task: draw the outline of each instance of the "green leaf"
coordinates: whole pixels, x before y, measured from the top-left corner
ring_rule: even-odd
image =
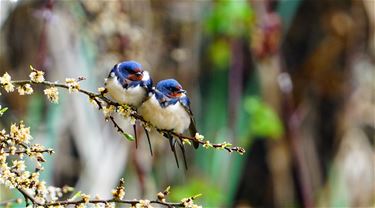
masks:
[[[215,40],[209,49],[210,53],[210,58],[214,65],[215,66],[214,69],[226,69],[227,66],[229,66],[230,58],[231,54],[230,53],[230,47],[228,42],[224,40],[220,39],[219,40]]]
[[[207,17],[206,22],[206,30],[212,34],[220,34],[232,37],[236,37],[241,36],[248,34],[250,27],[256,21],[253,21],[254,17],[253,11],[250,4],[246,1],[229,0],[225,1],[219,1],[215,3],[213,9]]]
[[[223,203],[225,199],[226,193],[221,189],[213,182],[209,178],[203,179],[205,178],[194,178],[189,180],[185,184],[177,186],[173,186],[169,196],[172,201],[178,201],[184,198],[193,196],[197,196],[203,194],[204,197],[194,200],[195,204],[204,205],[203,207],[219,207]]]
[[[123,134],[126,139],[130,141],[134,141],[135,139],[133,136],[125,132]]]
[[[69,200],[68,198],[68,201],[72,201],[76,199],[81,196],[81,191],[78,191],[77,193],[73,195]]]
[[[253,136],[258,136],[270,138],[279,138],[284,132],[282,122],[277,113],[269,106],[258,97],[248,97],[245,101],[245,109],[250,115],[250,131]]]
[[[2,116],[8,109],[8,107],[3,107],[5,108],[1,108],[0,111],[0,116]]]

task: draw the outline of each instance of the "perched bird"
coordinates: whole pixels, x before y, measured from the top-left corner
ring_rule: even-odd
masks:
[[[121,104],[126,104],[131,106],[136,109],[138,108],[147,97],[148,93],[152,88],[152,80],[150,77],[148,72],[143,70],[143,68],[141,64],[135,61],[125,61],[115,65],[110,72],[105,82],[105,86],[107,91],[113,99],[117,102]],[[137,147],[137,142],[136,125],[133,125],[136,143]],[[151,145],[147,131],[145,131],[146,133],[150,148],[151,154],[152,156],[152,150]]]
[[[195,136],[196,132],[197,132],[192,112],[190,108],[190,101],[182,87],[175,79],[168,79],[167,80],[163,80],[157,83],[156,88],[150,91],[148,97],[138,109],[138,112],[142,115],[144,119],[150,122],[159,129],[172,130],[177,133],[182,133],[186,130],[189,129],[192,136]],[[187,167],[184,147],[180,140],[174,140],[172,134],[165,133],[164,136],[169,139],[170,145],[175,157],[178,168],[179,166],[177,156],[175,150],[176,141],[181,149],[183,156],[186,169]],[[194,147],[197,148],[199,143],[194,142]]]
[[[141,64],[135,61],[124,61],[114,66],[109,74],[108,78],[106,80],[105,85],[108,92],[114,100],[121,104],[126,104],[138,108],[142,103],[147,96],[148,92],[152,87],[152,80],[150,77],[148,72],[143,70],[143,68]]]

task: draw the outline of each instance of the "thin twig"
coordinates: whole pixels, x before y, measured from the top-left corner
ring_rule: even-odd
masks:
[[[116,121],[115,121],[113,116],[109,116],[109,118],[118,132],[122,133],[120,134],[125,134],[125,131],[120,127]]]
[[[12,153],[19,155],[20,154],[36,153],[45,153],[52,154],[54,151],[50,149],[45,149],[41,150],[29,150],[31,151],[24,150],[20,150],[13,152],[9,150],[5,150],[4,152],[9,154]]]
[[[4,153],[13,154],[17,154],[17,155],[21,154],[38,153],[44,153],[53,154],[54,152],[54,150],[52,149],[35,149],[31,146],[32,147],[27,146],[27,144],[20,142],[19,142],[15,144],[20,146],[25,149],[24,150],[20,150],[12,151],[8,149],[6,151],[6,145],[7,145],[6,140],[2,140],[0,143],[6,144],[4,145],[0,145],[0,149],[3,149],[4,151]],[[15,139],[12,137],[8,137],[8,139],[13,140]]]
[[[29,203],[28,202],[29,199],[32,203],[32,204],[40,206],[43,205],[38,201],[31,195],[21,187],[16,187],[19,192],[21,192],[21,193],[24,197],[25,199],[26,205],[27,207]]]
[[[86,203],[93,204],[97,204],[101,203],[102,204],[113,203],[124,204],[135,205],[141,202],[140,200],[124,200],[114,199],[104,200],[96,199],[98,200],[93,199],[95,200],[90,200],[87,202]],[[65,200],[67,201],[62,201],[45,203],[43,206],[47,207],[48,206],[65,205],[69,205],[85,203],[86,202],[83,200],[73,201],[69,201]],[[150,204],[157,204],[169,207],[184,207],[184,203],[182,202],[175,203],[173,202],[164,202],[156,200],[150,200]]]

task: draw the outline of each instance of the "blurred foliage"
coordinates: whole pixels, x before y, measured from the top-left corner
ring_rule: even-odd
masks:
[[[27,120],[25,121],[31,125],[29,125],[32,131],[37,131],[41,124],[42,124],[43,120],[42,116],[43,114],[44,103],[43,96],[37,93],[34,93],[36,94],[32,96],[29,101],[27,115]]]
[[[229,38],[249,37],[250,31],[253,24],[254,16],[253,11],[250,5],[247,1],[242,1],[231,0],[227,1],[219,1],[215,3],[211,13],[208,16],[205,22],[205,29],[208,34],[214,36],[221,38],[214,39],[212,44],[209,47],[209,56],[212,63],[214,69],[226,69],[230,62],[231,56],[231,42]]]
[[[171,201],[175,200],[177,201],[183,198],[198,194],[199,193],[203,193],[202,197],[195,201],[199,204],[205,204],[207,205],[205,206],[216,207],[220,205],[224,202],[226,196],[223,195],[223,192],[219,191],[220,189],[209,181],[210,180],[205,180],[202,178],[195,178],[180,186],[175,186],[171,188],[172,192],[171,190],[170,197]],[[202,203],[201,199],[205,201]]]
[[[208,19],[207,18],[206,27],[207,31],[212,34],[217,34],[229,36],[236,36],[234,37],[242,36],[248,34],[252,22],[254,18],[253,11],[248,2],[247,1],[230,0],[226,1],[217,1],[214,6],[214,8]]]
[[[229,99],[233,89],[229,82],[228,78],[231,72],[233,63],[237,61],[237,54],[242,52],[240,48],[236,47],[235,42],[248,40],[251,29],[254,25],[254,13],[248,1],[217,1],[213,3],[212,9],[204,21],[204,30],[209,41],[204,55],[207,59],[209,69],[201,82],[202,112],[204,112],[204,116],[201,120],[200,130],[208,137],[213,138],[217,141],[221,141],[230,138],[236,143],[243,139],[247,140],[247,136],[241,132],[247,132],[248,127],[247,125],[249,116],[244,112],[242,97],[240,99],[238,108],[235,113],[236,129],[230,127],[233,121],[228,118],[231,100]],[[196,160],[199,165],[200,170],[210,176],[209,181],[203,181],[197,184],[197,188],[202,187],[200,193],[204,193],[205,205],[212,207],[223,206],[230,206],[234,196],[243,158],[237,157],[229,157],[219,153],[203,151],[197,151]],[[207,192],[212,192],[214,189],[216,193],[226,194],[217,200],[214,196],[207,196]],[[258,89],[255,93],[258,94]]]
[[[252,137],[257,137],[272,138],[274,139],[279,138],[283,135],[284,131],[281,120],[280,119],[275,111],[258,97],[248,97],[245,101],[245,110],[250,114],[251,118],[250,125],[249,124],[250,129],[250,133]]]
[[[217,41],[216,39],[210,47],[209,50],[210,59],[214,67],[212,68],[215,69],[226,69],[225,66],[228,66],[230,61],[231,56],[230,51],[230,47],[228,43],[228,42],[223,39],[218,39]]]

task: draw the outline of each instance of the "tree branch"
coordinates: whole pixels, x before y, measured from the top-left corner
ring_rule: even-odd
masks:
[[[196,142],[200,144],[206,148],[212,147],[216,149],[223,149],[229,152],[236,152],[240,154],[245,154],[245,149],[241,147],[233,146],[233,148],[231,144],[225,142],[216,144],[211,144],[208,140],[198,139],[196,137],[192,137],[186,136],[182,134],[177,133],[171,130],[161,129],[157,128],[147,121],[139,114],[136,111],[132,110],[129,116],[143,123],[144,126],[149,126],[155,129],[160,133],[167,133],[172,135],[182,141],[187,140],[192,142]],[[95,93],[79,88],[78,87],[77,91],[87,96],[95,102],[98,106],[99,110],[104,109],[100,100],[104,102],[109,106],[113,105],[117,109],[120,107],[124,107],[128,109],[133,107],[127,105],[123,105],[113,101],[108,98],[104,96],[104,94],[99,93]],[[68,89],[70,89],[69,85],[56,82],[45,81],[41,82],[35,82],[31,80],[16,80],[11,82],[12,84],[17,85],[23,85],[27,84],[34,85],[38,85]],[[109,116],[110,121],[111,121],[117,130],[119,132],[123,134],[125,132],[117,123],[112,116]]]
[[[87,202],[83,201],[85,200],[71,201],[67,201],[69,200],[63,201],[53,202],[45,203],[44,206],[48,206],[65,205],[75,205],[83,203],[90,204],[98,204],[103,203],[101,204],[113,203],[124,204],[135,205],[143,202],[140,201],[142,200],[126,200],[112,199],[104,200],[96,199],[98,200],[93,199],[95,200],[90,200]],[[151,204],[157,204],[162,205],[168,207],[185,207],[183,202],[176,203],[170,202],[164,202],[156,200],[152,200],[148,202]]]

